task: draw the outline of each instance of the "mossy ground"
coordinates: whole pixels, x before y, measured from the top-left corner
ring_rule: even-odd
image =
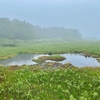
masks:
[[[37,58],[39,59],[31,59],[34,61],[40,64],[40,63],[44,63],[46,60],[57,61],[61,61],[67,59],[65,57],[58,55],[49,55],[47,56],[41,56]]]
[[[100,62],[100,58],[97,58],[97,61]]]

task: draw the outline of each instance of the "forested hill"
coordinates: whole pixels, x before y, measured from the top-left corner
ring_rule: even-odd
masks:
[[[56,27],[46,28],[42,28],[38,26],[34,26],[24,21],[20,21],[16,19],[12,20],[10,20],[7,18],[0,18],[0,38],[13,39],[26,39],[24,40],[29,39],[49,39],[47,38],[52,39],[52,38],[59,39],[64,39],[68,40],[77,39],[81,39],[81,35],[77,29],[67,29],[63,27]]]

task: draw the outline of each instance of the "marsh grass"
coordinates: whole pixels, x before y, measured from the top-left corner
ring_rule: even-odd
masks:
[[[58,55],[52,55],[47,57],[49,58],[47,60],[60,61],[67,59],[66,58],[62,56]]]
[[[43,69],[37,66],[36,67],[32,66],[24,66],[16,67],[12,69],[11,67],[6,67],[2,66],[4,67],[0,67],[0,80],[2,77],[2,81],[0,83],[0,100],[38,100],[74,100],[82,100],[86,99],[95,100],[99,100],[100,98],[99,94],[100,92],[100,68],[85,67],[83,68],[58,68],[50,70],[51,69]]]
[[[100,62],[100,58],[97,58],[97,61]]]
[[[46,60],[57,61],[61,61],[67,59],[65,57],[58,55],[50,55],[46,56],[41,56],[37,58],[39,59],[34,59],[33,57],[32,61],[34,61],[40,64],[46,62]]]
[[[15,56],[19,54],[29,54],[27,53],[34,54],[54,54],[69,53],[82,53],[86,56],[92,56],[90,55],[100,56],[100,42],[98,41],[94,42],[96,41],[92,42],[94,41],[90,42],[84,42],[86,41],[80,42],[64,42],[66,41],[62,42],[42,42],[26,41],[20,41],[19,43],[18,41],[18,46],[16,47],[0,47],[0,59],[5,59]]]
[[[69,67],[73,65],[69,64],[62,65],[66,67],[58,67],[55,69],[43,69],[40,64],[32,66],[28,66],[24,65],[19,67],[20,66],[12,66],[6,67],[2,65],[0,67],[0,100],[100,100],[100,95],[99,97],[100,91],[100,67],[93,67],[89,66],[82,68],[78,68],[74,66],[73,67]],[[38,42],[27,41],[23,41],[17,45],[20,45],[16,47],[0,47],[0,59],[6,59],[10,57],[12,57],[19,54],[30,53],[41,54],[45,53],[46,54],[51,54],[70,53],[78,53],[76,52],[82,53],[88,55],[96,55],[100,56],[100,42],[52,42],[44,42],[46,43]],[[50,58],[54,60],[56,58],[60,58],[58,57],[52,57]]]

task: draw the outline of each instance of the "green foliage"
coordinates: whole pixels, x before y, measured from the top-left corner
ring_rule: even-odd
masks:
[[[98,57],[100,56],[100,41],[92,42],[93,41],[89,42],[84,42],[86,41],[80,42],[64,42],[66,41],[62,42],[54,42],[54,41],[52,42],[48,41],[50,42],[46,41],[47,42],[37,41],[38,42],[34,41],[22,41],[16,40],[15,43],[19,46],[13,47],[0,47],[0,59],[6,59],[14,56],[20,54],[26,54],[30,53],[34,54],[32,53],[37,54],[54,54],[69,53],[82,53],[86,56],[90,56],[94,55]],[[8,39],[7,41],[6,39],[5,44],[8,43],[9,43]],[[2,40],[0,40],[1,41],[0,43],[2,44]],[[14,42],[13,40],[12,43]],[[10,42],[11,43],[11,40]]]
[[[13,70],[10,68],[0,67],[0,75],[2,75],[2,82],[0,82],[0,100],[16,100],[14,99],[21,100],[99,100],[100,98],[99,94],[100,92],[100,72],[99,74],[100,68],[81,68],[83,69],[76,68],[68,69],[70,68],[65,69],[41,70],[35,67],[31,67],[27,66],[26,67],[22,67],[18,69]]]
[[[20,21],[16,19],[15,19],[11,21],[7,18],[0,18],[0,38],[13,39],[11,40],[18,39],[28,39],[26,38],[32,39],[33,38],[32,34],[34,34],[32,25],[29,24],[24,21]]]
[[[71,40],[76,39],[74,40],[79,39],[77,40],[81,39],[81,35],[77,29],[66,29],[63,27],[58,27],[46,28],[42,28],[38,26],[34,26],[24,21],[20,21],[16,19],[12,20],[10,20],[7,18],[0,18],[0,38],[4,38],[13,40],[18,39],[28,40],[31,39],[42,39],[40,38],[47,39],[55,39],[56,36],[56,39],[61,40],[59,39]]]
[[[2,65],[0,65],[0,100],[100,100],[100,95],[99,97],[100,89],[100,68],[88,68],[90,67],[85,68],[67,67],[68,66],[73,66],[69,63],[64,65],[65,67],[58,69],[42,69],[41,66],[28,66],[22,67],[24,66],[17,67],[19,66],[6,67]],[[58,53],[56,54],[63,53],[83,53],[87,55],[96,55],[100,56],[100,42],[52,42],[44,42],[46,43],[39,41],[21,41],[17,40],[13,42],[17,42],[18,46],[14,47],[0,47],[0,58],[2,59],[6,59],[13,56],[24,53],[44,53],[53,54]],[[53,56],[53,58],[59,58],[59,56]],[[8,40],[6,40],[5,43],[8,43]],[[2,44],[2,40],[0,43]],[[12,41],[9,42],[12,43]]]
[[[45,62],[46,60],[59,61],[65,60],[66,58],[62,56],[58,55],[50,55],[46,56],[41,56],[37,58],[39,59],[34,59],[32,60],[40,64]]]
[[[67,59],[66,58],[62,56],[58,55],[52,55],[47,57],[49,58],[47,60],[60,61]]]

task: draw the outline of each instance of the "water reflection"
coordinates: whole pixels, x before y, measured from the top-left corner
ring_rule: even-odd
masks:
[[[91,57],[86,57],[81,54],[63,54],[61,55],[67,58],[67,59],[61,62],[61,63],[65,64],[63,63],[69,62],[76,66],[82,67],[85,66],[100,66],[100,64],[95,58]]]
[[[69,62],[76,66],[80,67],[87,66],[100,66],[100,64],[95,58],[91,57],[84,57],[83,55],[79,54],[62,54],[60,55],[66,57],[66,59],[62,61],[59,62],[63,64]],[[4,60],[2,60],[1,59],[0,64],[8,66],[6,65],[24,65],[22,64],[30,65],[35,64],[37,63],[31,60],[34,58],[38,58],[39,56],[43,56],[44,54],[39,55],[41,54],[21,54],[17,56],[15,56],[15,57]],[[46,54],[45,56],[47,56]]]
[[[34,54],[21,54],[17,56],[15,56],[15,57],[4,60],[2,60],[1,59],[0,64],[5,65],[20,65],[27,64],[28,65],[33,64],[37,64],[31,60],[33,59],[31,58],[34,58]]]

